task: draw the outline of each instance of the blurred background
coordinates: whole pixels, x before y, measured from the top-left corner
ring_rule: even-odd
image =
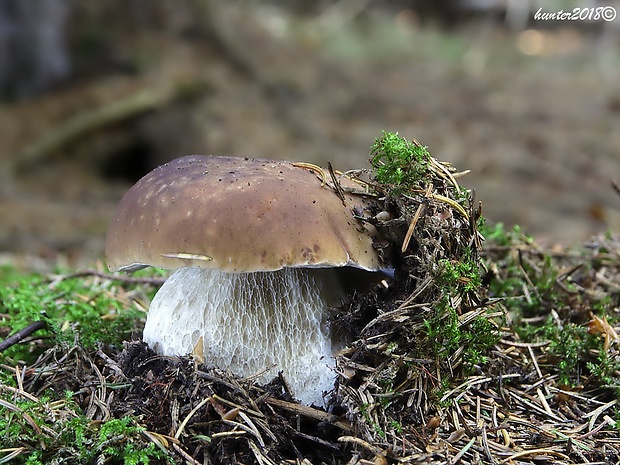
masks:
[[[571,245],[608,229],[620,231],[620,196],[612,187],[612,179],[620,180],[620,20],[545,21],[541,15],[579,7],[584,18],[604,6],[620,11],[620,1],[452,0],[276,0],[268,1],[186,0],[0,0],[0,262],[39,264],[63,262],[78,267],[102,257],[105,232],[117,202],[128,187],[155,166],[185,154],[220,154],[301,160],[348,169],[366,167],[370,145],[383,129],[419,140],[437,158],[472,173],[460,180],[462,186],[474,188],[490,221],[521,225],[543,243]]]

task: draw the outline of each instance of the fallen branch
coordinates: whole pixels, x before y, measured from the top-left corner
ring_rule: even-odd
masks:
[[[31,335],[38,330],[46,328],[46,323],[43,321],[37,321],[32,323],[25,328],[23,328],[0,343],[0,353],[7,349],[20,342],[27,337]]]
[[[352,432],[352,426],[347,422],[339,419],[336,415],[301,404],[293,403],[270,397],[268,397],[263,400],[269,404],[283,409],[293,413],[320,421],[322,421],[333,425],[344,431]]]

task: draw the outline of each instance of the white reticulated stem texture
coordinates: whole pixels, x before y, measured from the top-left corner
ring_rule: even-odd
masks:
[[[179,269],[169,277],[153,299],[148,313],[143,339],[156,352],[163,355],[183,355],[194,353],[196,346],[202,337],[204,361],[206,365],[226,369],[239,376],[247,377],[262,373],[256,380],[260,383],[267,383],[281,370],[295,397],[305,404],[323,405],[323,392],[333,390],[335,377],[332,343],[327,314],[327,307],[338,304],[342,294],[337,277],[330,269],[287,268],[273,272],[241,273],[229,273],[193,267]]]

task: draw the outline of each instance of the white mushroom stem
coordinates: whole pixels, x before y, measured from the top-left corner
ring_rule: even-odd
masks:
[[[192,267],[179,269],[168,278],[151,303],[143,336],[144,341],[160,355],[182,355],[195,352],[196,346],[202,338],[202,351],[205,363],[245,377],[261,374],[256,381],[266,384],[281,370],[295,397],[305,404],[323,405],[323,393],[333,389],[335,380],[332,339],[326,309],[339,302],[343,292],[333,269],[285,268],[276,272],[229,273],[208,269]]]

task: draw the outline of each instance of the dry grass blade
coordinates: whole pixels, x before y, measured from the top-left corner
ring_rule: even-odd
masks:
[[[348,436],[342,436],[338,438],[338,442],[344,442],[353,444],[361,446],[364,449],[368,451],[377,456],[384,454],[384,451],[378,447],[358,437]]]
[[[253,441],[249,440],[248,443],[256,459],[258,464],[261,465],[277,465],[276,463],[263,454],[261,450],[259,448]]]
[[[171,446],[169,445],[171,444],[179,442],[174,438],[169,437],[162,434],[151,432],[145,430],[141,433],[152,442],[158,446],[162,451],[166,451],[167,448]]]
[[[588,430],[592,432],[594,425],[600,414],[607,410],[618,403],[618,399],[615,399],[607,403],[584,415],[583,418],[589,418]]]
[[[13,393],[17,396],[22,397],[34,402],[38,402],[39,400],[37,397],[23,390],[23,388],[18,388],[0,383],[0,390],[2,390]]]
[[[471,438],[467,444],[454,456],[450,462],[451,465],[454,465],[460,462],[460,461],[465,455],[469,450],[476,440],[476,438]]]
[[[256,429],[253,424],[251,425],[246,425],[235,421],[229,420],[221,420],[226,424],[234,427],[235,429],[239,429],[244,431],[257,439],[263,448],[265,444],[260,434]]]
[[[423,200],[418,206],[411,221],[401,247],[401,252],[404,253],[407,249],[415,228],[418,222],[426,207],[427,203]],[[429,185],[425,194],[425,198],[428,199],[431,193],[432,186]]]
[[[175,451],[180,454],[187,463],[191,465],[202,465],[202,463],[197,461],[177,444],[173,442],[172,446]]]
[[[256,426],[252,420],[243,411],[239,411],[239,415],[250,429],[253,433],[253,434],[257,439],[262,447],[265,447],[265,442],[263,439],[261,434]],[[276,436],[272,434],[270,435],[273,439]]]
[[[3,457],[0,458],[0,464],[2,464],[7,463],[16,458],[26,451],[26,448],[22,447],[21,447],[16,448],[0,449],[0,453],[3,453],[8,452],[8,454]]]
[[[502,460],[501,463],[507,463],[519,458],[530,456],[543,456],[538,459],[540,460],[544,460],[544,456],[554,456],[570,462],[570,457],[560,452],[556,451],[552,449],[531,449],[514,453],[509,457]]]
[[[456,190],[459,195],[461,189],[456,180],[456,172],[454,175],[446,164],[439,161],[433,157],[430,157],[430,169],[434,171],[438,175],[448,180]],[[458,173],[461,177],[468,172],[468,171],[464,172]]]
[[[303,162],[295,162],[291,164],[294,165],[293,166],[309,170],[317,174],[319,178],[322,182],[322,187],[326,185],[327,180],[327,176],[323,168],[317,165],[311,163]]]
[[[214,439],[227,438],[246,437],[248,433],[246,431],[232,430],[228,430],[230,431],[225,431],[211,434],[211,438]]]
[[[205,405],[211,401],[211,397],[209,396],[198,403],[187,415],[181,423],[178,428],[174,436],[175,439],[179,439],[182,434],[186,426],[189,421],[196,413],[200,409]]]
[[[307,406],[296,403],[289,402],[278,399],[268,397],[264,399],[266,403],[293,413],[299,415],[320,421],[329,423],[339,428],[344,431],[351,431],[352,429],[351,425],[346,422],[341,420],[335,415]]]
[[[18,414],[23,417],[26,421],[32,428],[37,436],[42,436],[42,432],[39,426],[28,413],[23,411],[22,409],[15,405],[7,401],[0,399],[0,405],[8,410]],[[41,442],[42,448],[45,449],[45,446],[43,442]]]
[[[112,281],[116,281],[128,284],[136,284],[160,286],[164,283],[166,277],[134,277],[121,274],[115,274],[105,273],[97,270],[90,269],[65,275],[58,276],[54,282],[58,280],[63,280],[93,276]]]
[[[434,193],[430,193],[428,197],[445,203],[449,205],[460,213],[464,217],[466,221],[469,221],[469,216],[466,210],[458,203],[454,200],[448,197],[438,194]]]
[[[574,437],[573,439],[576,440],[586,439],[597,434],[607,426],[614,427],[615,423],[609,416],[605,415],[604,417],[604,421],[600,423],[597,427],[592,429],[586,433],[582,435]]]
[[[441,402],[444,402],[449,399],[453,397],[457,392],[462,391],[453,399],[457,400],[461,397],[467,393],[468,389],[475,387],[475,386],[491,382],[498,378],[479,376],[474,376],[469,378],[463,383],[455,388],[449,391],[441,398]],[[518,374],[509,374],[507,375],[503,375],[498,379],[505,380],[509,380],[514,378],[518,378],[522,375]]]
[[[328,163],[328,170],[333,184],[333,188],[337,195],[340,199],[344,207],[346,204],[343,188],[342,188],[331,163],[329,161]]]
[[[236,403],[222,397],[216,394],[211,397],[217,401],[226,404],[234,409],[238,409],[239,410],[243,409],[245,413],[252,415],[258,418],[265,418],[264,414],[258,410],[252,410],[247,407],[243,407]]]

